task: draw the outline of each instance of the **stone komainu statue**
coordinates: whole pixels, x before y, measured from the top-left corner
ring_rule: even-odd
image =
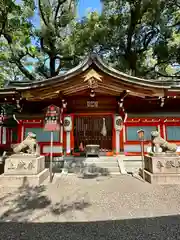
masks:
[[[167,142],[166,140],[161,137],[158,131],[153,131],[151,132],[152,144],[152,148],[153,152],[176,152],[177,150],[177,146],[176,144]]]
[[[14,153],[18,153],[22,152],[30,154],[40,155],[39,146],[36,139],[36,134],[35,134],[31,132],[29,133],[28,134],[28,135],[25,140],[24,140],[19,144],[14,147],[13,150]]]

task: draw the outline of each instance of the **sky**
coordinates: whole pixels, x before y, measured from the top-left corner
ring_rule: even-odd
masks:
[[[80,17],[82,17],[86,15],[87,11],[87,9],[92,10],[97,10],[99,13],[101,10],[101,5],[100,0],[79,0],[79,12],[78,12]]]
[[[102,6],[100,0],[79,0],[78,13],[78,18],[80,18],[84,16],[90,11],[96,11],[101,12]],[[40,20],[38,15],[38,11],[36,11],[34,16],[32,20],[33,24],[37,27],[41,26],[40,25]],[[32,70],[32,66],[27,66],[27,67],[30,71]],[[16,0],[17,3],[19,3],[22,1],[20,0]],[[34,43],[34,40],[31,41]]]
[[[88,11],[96,11],[101,12],[102,6],[100,0],[79,0],[78,15],[79,19],[80,18],[86,15]],[[36,12],[34,17],[33,18],[33,24],[34,22],[36,26],[39,26],[40,22],[39,21],[38,13]],[[16,0],[17,3],[19,3],[22,1],[20,0]]]

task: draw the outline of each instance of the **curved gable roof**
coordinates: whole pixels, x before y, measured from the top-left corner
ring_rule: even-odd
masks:
[[[26,90],[28,89],[53,85],[56,83],[61,82],[67,81],[71,78],[76,76],[79,74],[84,72],[89,68],[94,65],[95,66],[101,71],[106,74],[120,81],[120,83],[127,83],[136,85],[140,87],[148,87],[168,89],[174,86],[175,87],[172,81],[166,80],[168,81],[158,81],[151,79],[138,78],[138,77],[131,76],[115,69],[109,66],[107,66],[99,56],[95,54],[91,54],[90,56],[85,58],[80,64],[66,72],[66,73],[47,79],[39,81],[27,82],[20,82],[10,81],[6,88],[20,90]]]

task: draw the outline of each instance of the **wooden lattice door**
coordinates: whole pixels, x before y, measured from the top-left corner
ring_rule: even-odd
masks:
[[[83,143],[83,147],[84,146],[88,144],[95,144],[100,145],[100,149],[102,152],[111,151],[112,151],[112,118],[111,114],[106,116],[77,116],[75,117],[74,126],[74,131],[75,149],[79,149],[80,144]],[[107,132],[106,136],[103,136],[101,132],[102,131],[103,123],[103,118],[105,118],[105,120],[106,132]]]

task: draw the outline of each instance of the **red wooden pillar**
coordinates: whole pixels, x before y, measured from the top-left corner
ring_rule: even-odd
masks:
[[[125,127],[125,123],[123,127],[123,128],[120,132],[120,152],[124,152],[124,134],[125,130],[124,132]]]
[[[23,121],[21,120],[19,120],[19,123],[17,129],[17,136],[18,134],[17,138],[17,142],[19,143],[23,140],[24,136],[24,130]]]
[[[74,114],[71,114],[72,124],[72,129],[70,134],[71,142],[71,151],[75,150],[74,149]]]
[[[114,125],[115,121],[115,116],[116,115],[112,114],[112,118],[113,122],[112,127],[113,125],[112,134],[112,150],[113,154],[116,154],[116,137],[115,124]]]

